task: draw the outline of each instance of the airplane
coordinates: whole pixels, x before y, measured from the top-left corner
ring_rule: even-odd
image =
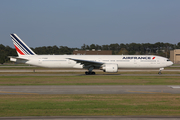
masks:
[[[11,36],[14,45],[16,49],[18,56],[16,56],[18,57],[10,56],[10,61],[12,61],[18,63],[22,63],[31,65],[36,66],[50,68],[78,68],[85,69],[89,70],[84,73],[87,75],[93,75],[96,73],[92,70],[94,69],[99,69],[109,73],[114,73],[118,72],[118,69],[125,68],[158,68],[159,70],[158,74],[161,74],[161,71],[165,69],[163,68],[166,67],[170,66],[174,63],[168,59],[164,57],[153,55],[38,55],[33,52],[15,33],[9,35]]]

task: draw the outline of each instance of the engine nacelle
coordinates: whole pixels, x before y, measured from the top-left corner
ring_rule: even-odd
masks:
[[[112,72],[110,73],[114,72],[118,72],[118,64],[104,64],[102,68],[104,71],[105,72]]]

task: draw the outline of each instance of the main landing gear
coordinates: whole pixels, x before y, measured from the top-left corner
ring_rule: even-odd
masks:
[[[93,72],[86,71],[85,74],[88,75],[95,75],[96,73],[92,71]]]
[[[91,67],[88,69],[89,70],[84,73],[87,75],[95,75],[95,72],[91,71],[95,68],[93,67]]]
[[[165,69],[164,68],[160,68],[158,74],[161,75],[162,74],[161,71]]]

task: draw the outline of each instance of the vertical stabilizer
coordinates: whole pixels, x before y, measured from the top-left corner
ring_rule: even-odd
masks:
[[[14,45],[19,56],[26,55],[36,55],[22,40],[15,34],[10,34],[11,37]]]

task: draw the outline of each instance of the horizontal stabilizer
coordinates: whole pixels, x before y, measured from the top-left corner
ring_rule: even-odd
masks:
[[[27,60],[28,61],[30,59],[24,58],[22,58],[14,56],[8,56],[8,58],[10,58],[22,60]]]

